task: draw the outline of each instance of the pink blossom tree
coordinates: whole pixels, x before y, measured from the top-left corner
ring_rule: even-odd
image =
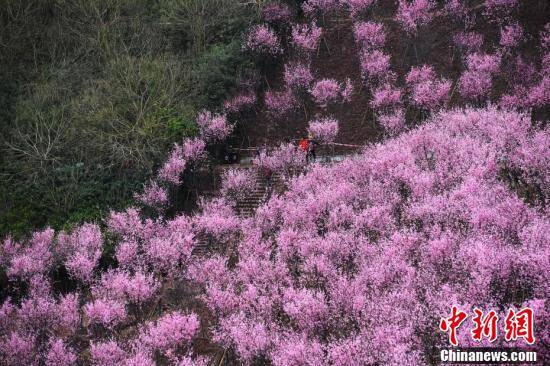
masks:
[[[354,33],[355,39],[358,45],[364,49],[371,50],[380,49],[384,47],[386,40],[386,33],[383,24],[379,23],[371,22],[359,22],[354,25]]]
[[[436,110],[444,106],[448,99],[451,88],[451,81],[444,79],[437,79],[433,67],[425,65],[421,67],[413,67],[408,74],[406,78],[406,82],[411,90],[411,99],[413,104],[428,111]]]
[[[312,72],[311,74],[310,66],[306,64],[299,62],[294,62],[285,64],[284,74],[284,78],[285,84],[288,89],[299,90],[303,90],[308,88],[314,79]]]
[[[363,78],[369,82],[382,82],[394,79],[395,75],[390,70],[390,56],[378,50],[371,51],[367,50],[362,50],[360,57],[360,62]]]
[[[293,171],[304,165],[305,157],[294,144],[290,143],[286,144],[282,143],[271,152],[263,151],[253,161],[254,164],[261,168],[266,168],[273,172],[278,172],[282,173],[286,176],[289,176]]]
[[[225,197],[236,200],[237,199],[242,199],[254,189],[256,185],[255,175],[250,170],[240,169],[230,169],[225,171],[222,175],[222,185],[220,191],[221,194]]]
[[[339,124],[337,120],[333,118],[322,118],[320,119],[316,119],[309,122],[308,131],[314,138],[324,144],[333,143],[339,131]]]
[[[496,54],[492,55],[486,54],[476,53],[468,56],[467,59],[467,69],[461,76],[459,81],[460,91],[461,95],[465,98],[472,100],[480,101],[487,97],[492,88],[492,76],[499,70],[501,59],[500,55]]]
[[[434,18],[435,3],[431,0],[399,0],[399,6],[395,18],[400,23],[407,33],[415,35],[418,30],[418,28],[427,24]]]
[[[252,28],[249,32],[247,36],[244,44],[244,48],[252,52],[262,55],[276,56],[282,53],[282,48],[279,40],[276,34],[272,29],[265,25],[259,25]]]
[[[389,84],[385,84],[378,88],[373,91],[373,99],[371,102],[372,108],[379,110],[391,109],[396,106],[400,105],[402,102],[402,90]]]
[[[275,1],[277,2],[271,2],[264,5],[261,10],[262,16],[265,21],[271,24],[284,23],[289,23],[293,16],[293,13],[291,9],[287,4],[281,2]]]
[[[197,124],[200,130],[201,136],[206,140],[223,140],[228,137],[234,127],[228,123],[226,115],[214,114],[209,111],[204,110],[198,114],[197,119]]]
[[[181,175],[186,168],[187,162],[183,154],[183,149],[176,143],[168,158],[164,163],[158,173],[158,179],[162,181],[168,182],[174,184],[180,184]]]
[[[340,91],[340,87],[339,83],[335,80],[331,79],[324,79],[315,83],[311,89],[310,92],[317,104],[323,108],[327,107],[329,103],[335,102],[339,97]]]
[[[367,13],[376,2],[376,0],[343,0],[342,3],[349,11],[352,18],[356,18]]]
[[[151,206],[160,206],[165,205],[168,201],[168,195],[167,191],[163,187],[159,186],[158,182],[153,181],[144,187],[143,192],[135,195],[136,199],[146,205]]]
[[[269,113],[275,117],[279,117],[283,116],[296,109],[298,105],[298,101],[295,96],[291,89],[286,89],[282,91],[273,91],[269,90],[265,92],[264,99],[265,105]]]
[[[295,48],[300,52],[307,55],[317,50],[321,39],[322,33],[322,28],[318,27],[314,22],[310,24],[297,24],[292,27],[292,41]]]
[[[507,49],[511,49],[517,47],[521,41],[523,37],[523,28],[517,23],[513,23],[505,26],[501,28],[500,46],[501,46]]]
[[[483,35],[476,32],[471,31],[469,32],[458,32],[453,36],[453,40],[458,49],[464,54],[468,54],[480,51],[483,44]]]
[[[378,121],[385,129],[390,135],[396,134],[402,131],[405,125],[405,119],[404,112],[402,108],[396,108],[392,111],[378,116]]]
[[[253,107],[257,100],[256,95],[253,93],[247,92],[249,93],[243,93],[235,96],[229,99],[224,102],[224,108],[227,112],[234,113],[249,109]]]
[[[544,213],[524,202],[500,176],[499,162],[506,161],[520,171],[547,169],[547,158],[532,165],[527,154],[519,154],[521,147],[531,143],[543,149],[549,139],[547,128],[536,138],[529,116],[490,108],[483,110],[455,110],[438,114],[422,127],[366,149],[360,157],[332,166],[314,166],[308,173],[289,180],[288,189],[283,195],[273,197],[239,228],[240,236],[235,248],[238,261],[230,264],[227,257],[215,256],[194,264],[190,274],[205,290],[203,299],[217,319],[214,328],[216,340],[225,347],[231,347],[244,364],[264,360],[275,365],[340,363],[345,365],[366,364],[423,364],[428,349],[446,342],[446,335],[435,331],[438,321],[456,304],[469,311],[475,306],[486,309],[535,304],[548,296],[545,275],[549,257],[544,238],[550,227]],[[466,332],[460,332],[460,343],[469,346]],[[432,332],[434,339],[427,339],[424,332]],[[522,276],[517,276],[516,268],[522,268]]]

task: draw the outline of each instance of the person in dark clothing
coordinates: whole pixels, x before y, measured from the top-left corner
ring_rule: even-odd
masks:
[[[318,143],[315,139],[312,138],[314,137],[310,134],[308,137],[309,144],[308,145],[308,150],[306,158],[307,163],[316,161],[316,151]]]

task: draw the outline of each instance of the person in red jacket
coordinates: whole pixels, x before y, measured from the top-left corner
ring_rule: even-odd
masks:
[[[309,149],[309,140],[305,138],[302,138],[299,143],[299,148],[305,153],[307,153]]]

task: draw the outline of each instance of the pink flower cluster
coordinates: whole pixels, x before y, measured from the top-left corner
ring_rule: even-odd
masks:
[[[3,243],[2,252],[2,257],[1,261],[3,266],[7,268],[6,273],[11,278],[16,278],[29,279],[44,274],[50,269],[54,259],[51,253],[51,248],[53,247],[54,231],[50,228],[33,233],[28,245],[25,247],[8,237]]]
[[[187,161],[192,162],[196,162],[204,158],[206,153],[205,148],[206,148],[206,144],[204,140],[200,138],[196,138],[190,139],[185,140],[182,146],[182,152],[183,156]],[[222,129],[227,128],[223,127]]]
[[[357,44],[365,50],[374,50],[383,48],[385,44],[386,40],[386,33],[384,27],[381,23],[371,22],[359,22],[354,25],[354,33],[355,39]]]
[[[322,28],[318,27],[314,22],[310,24],[297,24],[292,27],[292,40],[294,47],[299,51],[308,54],[317,50],[322,34]]]
[[[290,174],[292,170],[300,167],[305,163],[304,156],[293,143],[282,143],[271,152],[263,151],[253,161],[254,164],[263,169],[267,169],[273,172],[280,172],[286,175]]]
[[[141,352],[152,354],[155,350],[167,354],[174,351],[183,344],[189,344],[196,335],[200,326],[198,318],[195,314],[185,315],[179,312],[172,312],[164,315],[155,322],[151,322],[147,324],[141,329],[137,341],[136,339],[137,347]]]
[[[222,175],[222,184],[220,192],[224,197],[231,199],[242,199],[254,189],[256,185],[256,180],[254,174],[250,170],[240,169],[230,169],[225,171]]]
[[[151,206],[160,206],[165,205],[168,201],[168,195],[167,191],[163,187],[159,186],[158,182],[152,181],[146,186],[141,194],[135,194],[136,199],[146,205]]]
[[[523,37],[523,29],[520,24],[514,23],[516,24],[511,24],[504,26],[501,30],[500,44],[502,47],[510,49],[518,46],[521,41]]]
[[[58,241],[59,245],[67,254],[65,266],[70,274],[75,278],[85,283],[89,283],[92,279],[93,272],[99,261],[102,251],[102,237],[100,227],[94,224],[85,224],[73,231],[70,235],[63,233],[59,234]]]
[[[130,302],[140,305],[148,301],[153,297],[160,286],[158,282],[151,273],[145,273],[138,270],[133,274],[126,270],[121,270],[115,271],[109,270],[102,275],[100,280],[91,288],[95,298],[112,299],[124,303]]]
[[[404,112],[402,108],[397,108],[388,114],[383,114],[378,117],[378,122],[391,134],[396,134],[401,131],[402,131],[405,125],[405,119]]]
[[[533,305],[540,309],[549,293],[546,278],[549,249],[544,237],[550,232],[550,224],[543,212],[523,201],[500,177],[499,161],[504,159],[521,171],[548,169],[548,158],[531,162],[528,153],[520,154],[522,147],[531,145],[543,150],[550,140],[548,127],[536,135],[529,116],[495,109],[443,111],[420,128],[365,150],[361,157],[331,166],[315,166],[307,173],[290,180],[285,194],[272,198],[241,226],[236,246],[237,264],[230,264],[227,256],[210,257],[196,263],[192,275],[200,284],[208,284],[203,299],[218,320],[214,325],[215,338],[225,347],[232,347],[243,363],[262,358],[273,365],[318,364],[366,365],[371,364],[423,364],[431,345],[446,342],[446,334],[435,333],[436,340],[428,340],[423,335],[434,330],[434,325],[455,304],[470,309],[475,306],[485,309]],[[549,313],[540,311],[538,321],[547,321]],[[460,340],[467,347],[466,334],[462,333]]]
[[[46,355],[45,366],[71,366],[76,365],[77,357],[73,350],[64,343],[62,339],[57,339],[51,342],[50,349]]]
[[[392,80],[394,77],[393,73],[390,70],[390,56],[386,54],[379,50],[370,51],[368,50],[362,50],[360,57],[361,68],[363,73],[363,77],[367,80],[374,82],[382,82],[388,80]]]
[[[480,100],[487,97],[491,89],[493,76],[499,69],[501,60],[500,55],[496,54],[492,55],[479,53],[469,54],[467,58],[467,69],[461,76],[459,81],[460,91],[461,94],[464,98],[476,100]]]
[[[390,109],[401,104],[402,90],[389,84],[384,84],[373,91],[373,99],[371,102],[371,106],[375,109]]]
[[[265,94],[264,99],[268,112],[274,116],[279,117],[283,116],[296,108],[298,104],[298,102],[290,87],[282,91],[274,91],[268,90]]]
[[[390,56],[382,52],[382,47],[384,46],[386,38],[386,33],[382,24],[373,22],[359,22],[354,25],[354,34],[356,43],[360,48],[360,64],[363,78],[371,83],[380,83],[392,81],[395,75],[390,70]]]
[[[333,143],[339,131],[339,124],[337,120],[333,118],[328,117],[326,118],[316,119],[309,122],[308,131],[313,137],[316,140],[324,144]]]
[[[314,78],[311,72],[309,65],[302,63],[298,62],[294,62],[285,64],[284,74],[284,78],[285,84],[288,89],[298,90],[303,89],[307,89],[310,85]]]
[[[175,184],[179,184],[180,182],[181,175],[185,169],[187,162],[183,155],[182,148],[176,144],[169,156],[161,168],[158,173],[158,178],[163,181],[169,182]]]
[[[127,315],[124,303],[116,300],[106,299],[99,299],[87,304],[84,309],[84,313],[90,324],[98,324],[108,328],[114,327],[124,321]]]
[[[483,44],[483,35],[479,33],[475,32],[457,32],[453,37],[454,42],[457,47],[465,51],[465,53],[469,53],[476,52],[480,50]]]
[[[362,15],[367,13],[377,0],[342,0],[342,5],[346,7],[349,11],[352,18],[356,18]]]
[[[437,79],[434,71],[431,66],[425,65],[421,67],[413,67],[408,74],[406,80],[408,86],[411,90],[411,98],[414,105],[427,110],[435,110],[444,106],[448,100],[451,87],[451,81],[444,79]]]
[[[210,201],[205,201],[201,202],[200,207],[202,211],[200,214],[193,217],[193,222],[196,232],[201,235],[206,235],[221,243],[226,243],[229,239],[234,238],[234,235],[238,233],[239,225],[238,217],[233,209],[233,202],[228,201],[224,196]]]
[[[337,102],[349,101],[353,92],[353,86],[350,79],[347,79],[345,84],[343,85],[332,79],[322,79],[314,84],[309,91],[315,102],[322,108],[327,108],[328,105]]]
[[[399,0],[399,6],[395,17],[397,22],[401,24],[407,33],[412,34],[416,34],[418,28],[429,23],[433,19],[436,3],[432,0]]]
[[[265,55],[269,55],[273,56],[282,53],[282,50],[279,39],[274,31],[266,25],[259,25],[252,28],[249,32],[246,38],[244,46],[246,49],[259,54]]]
[[[206,141],[213,140],[223,140],[228,137],[232,130],[233,126],[229,124],[225,115],[213,114],[209,111],[205,110],[200,112],[197,118],[197,124],[200,130],[202,136]]]
[[[273,2],[265,4],[262,8],[261,13],[262,11],[262,16],[265,21],[269,23],[288,23],[291,19],[293,15],[292,11],[288,5],[277,1],[278,2]]]
[[[256,95],[253,93],[243,93],[245,94],[240,94],[228,100],[224,104],[224,108],[227,112],[236,113],[242,111],[246,109],[250,109],[256,102]]]

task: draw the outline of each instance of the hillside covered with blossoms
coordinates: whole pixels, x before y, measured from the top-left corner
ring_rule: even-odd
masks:
[[[438,349],[450,346],[448,334],[440,330],[440,322],[455,306],[465,312],[494,310],[500,318],[497,340],[473,340],[467,328],[458,330],[459,347],[507,347],[504,320],[509,309],[534,309],[535,343],[515,342],[518,347],[537,351],[540,362],[549,362],[548,312],[550,253],[550,132],[547,121],[550,96],[550,8],[545,2],[510,0],[464,1],[309,0],[305,1],[266,1],[252,6],[258,17],[241,35],[240,52],[256,66],[256,75],[243,78],[221,105],[198,111],[194,120],[196,132],[177,142],[127,208],[111,210],[104,218],[60,230],[45,227],[23,236],[8,235],[0,240],[0,362],[1,366],[42,365],[50,366],[257,365],[289,366],[438,365]],[[199,197],[196,210],[182,210],[178,203],[181,192],[204,168],[220,167],[216,194]],[[220,147],[243,140],[249,148],[264,145],[244,163],[221,166],[214,156]],[[312,162],[294,140],[308,134],[319,143],[325,156]],[[270,180],[252,212],[243,213],[242,204],[257,194],[259,182]]]

